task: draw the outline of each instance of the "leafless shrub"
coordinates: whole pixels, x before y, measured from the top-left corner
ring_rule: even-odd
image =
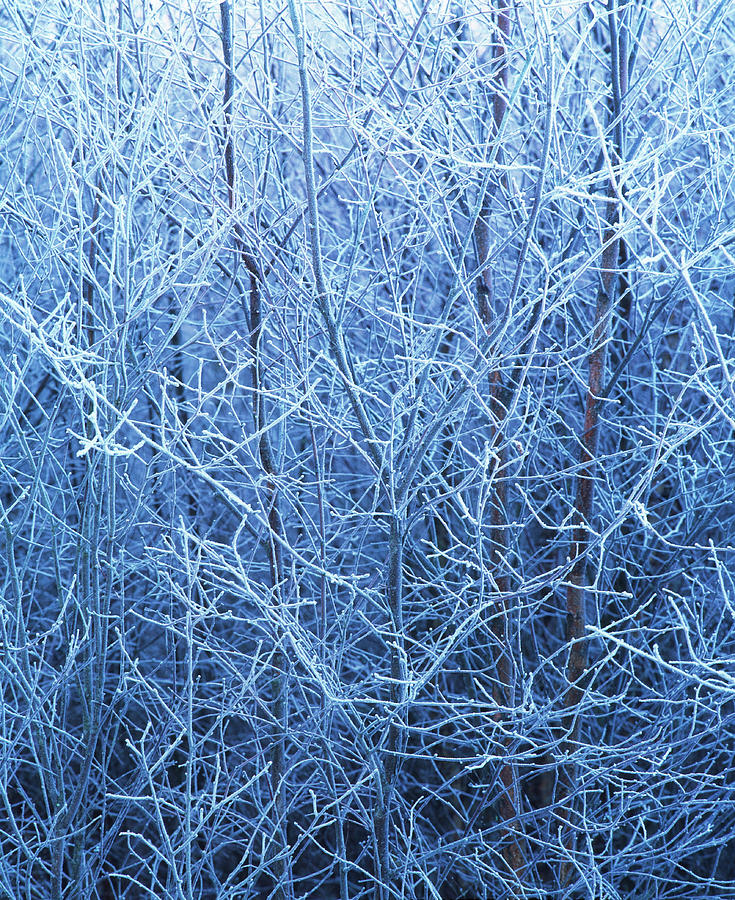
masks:
[[[0,6],[0,217],[3,253],[0,275],[0,517],[2,521],[0,895],[12,898],[460,898],[735,897],[733,479],[735,279],[733,17],[728,2],[523,4],[515,2],[286,3],[23,0]]]

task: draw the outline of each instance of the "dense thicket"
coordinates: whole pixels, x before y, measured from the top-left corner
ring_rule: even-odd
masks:
[[[0,4],[0,587],[0,896],[11,898],[220,898],[435,900],[522,898],[735,898],[735,551],[735,366],[735,10],[729,0],[493,1],[160,2],[156,0],[7,0]]]

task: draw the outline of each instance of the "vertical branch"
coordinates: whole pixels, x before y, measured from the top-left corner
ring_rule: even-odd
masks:
[[[565,736],[563,746],[566,753],[573,753],[578,744],[581,726],[580,704],[584,691],[583,682],[587,666],[586,619],[585,605],[586,595],[585,572],[590,540],[590,522],[594,513],[594,486],[597,469],[597,451],[599,436],[599,413],[610,330],[611,313],[619,286],[618,270],[621,253],[618,219],[620,206],[612,172],[608,186],[605,217],[606,225],[602,238],[601,255],[601,284],[598,290],[589,362],[589,375],[576,488],[571,572],[566,595],[566,638],[569,648],[566,675],[567,686],[564,698]],[[612,105],[611,116],[612,144],[610,156],[611,165],[620,166],[623,154],[623,98],[628,76],[628,56],[620,36],[617,0],[608,0],[608,20],[610,39]],[[576,764],[572,762],[563,774],[560,799],[566,804],[560,815],[567,828],[563,843],[568,851],[574,850],[574,839],[571,824],[572,806],[577,777]],[[562,868],[562,883],[569,879],[571,867],[566,863]]]
[[[503,440],[503,423],[507,412],[502,374],[497,370],[489,375],[488,386],[491,412],[493,417],[492,442],[494,453],[494,495],[491,501],[491,560],[498,592],[501,598],[498,610],[492,619],[494,662],[496,674],[495,699],[499,706],[508,706],[513,699],[508,599],[511,584],[507,572],[508,537],[507,518],[507,485],[504,472],[508,455]],[[523,867],[523,851],[518,833],[521,799],[515,767],[509,763],[502,763],[499,774],[502,791],[497,810],[503,823],[503,857],[512,871],[519,872]],[[477,281],[478,313],[487,333],[491,332],[496,314],[492,273],[489,263],[490,241],[489,221],[491,198],[489,188],[486,188],[475,228],[475,236],[480,272]],[[493,132],[497,139],[507,110],[508,67],[507,46],[510,34],[510,6],[507,0],[498,0],[493,57],[497,82],[493,100]]]
[[[304,35],[301,18],[295,4],[295,0],[288,0],[289,9],[296,47],[301,94],[303,122],[303,150],[302,155],[307,199],[309,240],[316,291],[317,306],[324,322],[330,349],[367,446],[368,451],[377,471],[382,469],[382,461],[372,426],[355,387],[354,375],[337,322],[330,307],[328,287],[324,271],[321,244],[321,235],[313,151],[313,131],[310,90],[306,63]]]
[[[101,632],[105,627],[100,606],[100,569],[98,555],[104,498],[98,493],[101,486],[99,471],[104,465],[93,452],[78,461],[74,459],[72,473],[78,493],[77,546],[74,570],[78,578],[78,609],[86,612],[92,627],[85,623],[86,638],[80,652],[84,664],[74,673],[82,709],[82,745],[84,749],[70,796],[66,796],[65,773],[60,764],[50,767],[57,770],[57,785],[52,842],[51,893],[54,899],[63,897],[65,869],[69,870],[70,879],[77,884],[78,866],[81,850],[79,839],[84,829],[77,830],[71,864],[68,856],[69,830],[86,794],[96,747],[101,713],[102,696],[96,692],[98,682],[95,675],[104,676],[101,650]],[[91,215],[89,245],[86,255],[89,268],[88,277],[80,266],[81,288],[77,310],[77,341],[91,351],[97,340],[93,307],[96,260],[99,242],[100,206],[102,174],[97,178]],[[88,438],[92,437],[92,417],[97,414],[96,399],[84,391],[81,401],[81,432]],[[98,374],[90,366],[84,375],[90,378]],[[84,244],[80,242],[80,257],[84,257]]]
[[[7,579],[10,583],[10,594],[6,597],[7,609],[13,603],[14,622],[9,621],[13,643],[19,649],[19,667],[30,704],[34,681],[29,650],[29,637],[24,612],[24,601],[21,575],[17,567],[15,539],[18,528],[14,530],[8,514],[15,504],[8,511],[0,497],[0,518],[5,536]],[[42,724],[42,719],[34,717],[31,721],[31,745],[34,755],[38,760],[37,773],[47,812],[56,816],[63,803],[63,774],[55,769],[49,748],[53,746],[53,736],[50,728]],[[61,881],[65,836],[54,822],[53,834],[49,842],[52,867],[52,888],[54,900],[61,897]],[[3,620],[1,633],[6,647],[8,643],[6,626]]]
[[[367,446],[368,452],[382,483],[385,502],[389,508],[390,531],[387,582],[387,599],[395,640],[391,648],[391,701],[396,712],[405,695],[402,658],[403,650],[402,542],[403,536],[400,514],[393,503],[391,484],[383,472],[384,465],[370,420],[355,388],[355,376],[329,302],[329,292],[323,266],[320,225],[313,150],[313,128],[309,77],[306,64],[305,43],[301,11],[296,9],[296,0],[287,0],[296,47],[303,116],[303,161],[308,213],[308,230],[318,309],[324,322],[330,349]],[[400,724],[394,720],[389,724],[386,754],[379,786],[375,822],[381,892],[387,890],[391,875],[389,831],[391,801],[395,786],[397,767],[397,752],[401,731]]]
[[[260,344],[262,328],[261,303],[261,273],[255,258],[245,245],[243,227],[238,219],[234,141],[232,123],[234,85],[233,18],[230,0],[220,2],[221,38],[225,68],[223,113],[225,134],[224,155],[229,208],[233,218],[236,250],[249,275],[250,345],[253,359],[252,370],[254,426],[259,435],[258,448],[261,464],[266,475],[266,502],[269,527],[268,552],[271,586],[274,597],[279,597],[282,583],[282,555],[283,531],[275,466],[266,423],[262,363]],[[273,664],[274,671],[272,700],[275,731],[271,746],[271,785],[277,820],[275,829],[279,844],[274,876],[276,900],[286,900],[290,895],[291,876],[289,860],[286,815],[285,766],[285,737],[288,725],[286,659],[281,643],[281,634],[277,633]]]
[[[390,696],[391,704],[395,712],[388,731],[387,751],[384,767],[384,780],[376,822],[379,861],[384,889],[391,874],[391,861],[389,836],[390,822],[390,810],[395,789],[401,729],[398,712],[405,698],[405,673],[403,664],[404,644],[403,619],[403,530],[398,512],[394,510],[391,516],[390,526],[387,580],[387,598],[392,628],[395,638],[391,651],[391,673]]]
[[[500,127],[507,110],[507,93],[508,71],[506,50],[510,25],[508,0],[499,0],[496,24],[496,39],[493,55],[498,65],[497,76],[498,81],[493,100],[494,125],[496,136],[500,131]],[[501,594],[507,594],[509,590],[508,576],[504,571],[507,552],[506,508],[507,490],[504,478],[501,474],[497,478],[496,497],[492,506],[491,527],[492,541],[498,588]],[[496,473],[502,472],[506,461],[506,452],[502,445],[502,424],[506,412],[502,399],[502,377],[499,371],[490,375],[490,390],[491,408],[496,422],[494,440],[498,457]],[[491,268],[486,264],[488,254],[486,250],[480,261],[483,265],[483,281],[487,291],[486,305],[487,325],[491,324],[490,319],[494,312],[491,307],[493,296]],[[502,690],[509,687],[508,658],[504,657],[500,662],[498,678]],[[507,634],[503,633],[502,646],[507,649]],[[507,613],[504,617],[503,632],[507,623]],[[486,236],[484,244],[490,246]],[[484,227],[488,228],[488,222],[484,221]]]
[[[501,372],[495,371],[489,377],[490,408],[494,418],[493,438],[496,454],[496,481],[495,498],[492,504],[491,528],[492,557],[496,573],[496,580],[500,594],[507,594],[509,587],[508,577],[504,570],[507,547],[507,530],[505,526],[506,488],[502,475],[506,455],[502,445],[502,423],[505,416],[505,407],[502,400],[503,389]],[[478,312],[487,332],[491,331],[495,314],[492,271],[488,263],[490,248],[489,216],[490,212],[490,190],[486,187],[475,229],[475,235],[480,273],[477,280]],[[496,78],[498,82],[493,101],[493,120],[494,132],[497,137],[507,109],[507,86],[508,72],[506,54],[506,43],[509,36],[509,8],[506,0],[499,1],[496,24],[496,41],[493,48],[493,57],[497,64]],[[499,689],[504,693],[508,685],[508,661],[501,651],[497,661]],[[498,648],[506,647],[505,623],[503,615],[497,626]]]

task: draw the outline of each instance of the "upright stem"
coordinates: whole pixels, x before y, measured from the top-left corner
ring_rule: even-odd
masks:
[[[308,212],[308,229],[318,308],[324,322],[330,349],[367,446],[368,452],[380,479],[386,505],[389,509],[390,528],[387,585],[387,600],[395,638],[391,650],[391,700],[395,710],[404,699],[402,665],[403,646],[402,545],[403,538],[400,511],[394,507],[390,483],[385,474],[383,461],[372,425],[355,386],[355,376],[330,305],[328,288],[323,266],[318,199],[314,164],[312,110],[301,9],[297,9],[295,0],[287,0],[295,39],[301,92],[303,123],[303,160]],[[387,748],[378,793],[375,827],[378,850],[380,892],[387,891],[390,878],[390,808],[397,772],[397,751],[401,733],[400,725],[394,720],[389,726]]]
[[[378,471],[382,469],[382,461],[373,429],[356,389],[354,374],[329,302],[329,293],[323,266],[320,224],[313,151],[313,130],[309,81],[306,65],[305,44],[301,17],[294,0],[288,0],[289,9],[296,47],[301,92],[303,123],[303,161],[307,199],[309,239],[316,291],[316,298],[319,311],[325,324],[329,347],[343,381],[349,399],[367,446],[368,452]]]
[[[392,628],[395,639],[391,652],[391,680],[390,693],[391,705],[395,711],[393,719],[389,726],[387,748],[384,767],[384,777],[376,822],[382,890],[391,874],[391,863],[389,833],[390,827],[390,812],[395,788],[402,728],[398,719],[398,712],[405,699],[405,674],[403,662],[404,643],[403,634],[403,542],[402,525],[399,515],[394,512],[390,526],[387,589],[387,596]]]
[[[572,556],[573,563],[566,596],[566,639],[569,646],[564,703],[565,736],[562,749],[568,754],[577,749],[581,725],[580,703],[584,692],[583,682],[588,660],[585,632],[586,622],[585,602],[586,596],[585,572],[590,540],[589,524],[594,514],[594,486],[597,469],[597,451],[599,435],[599,413],[609,338],[612,308],[617,299],[619,280],[618,276],[621,247],[617,221],[620,206],[612,177],[608,186],[606,205],[606,223],[601,250],[601,284],[598,290],[591,347],[589,355],[589,375],[576,488]],[[617,4],[616,0],[608,0],[608,19],[611,49],[612,125],[613,137],[611,159],[612,165],[620,165],[623,153],[623,127],[622,108],[624,91],[627,86],[627,53],[620,34]],[[575,844],[571,823],[573,801],[577,780],[577,765],[571,762],[562,776],[560,800],[565,804],[560,814],[565,825],[564,846],[571,852]],[[562,866],[562,882],[568,881],[571,873],[570,864]]]
[[[233,217],[236,250],[249,275],[250,344],[253,357],[252,376],[255,431],[259,434],[258,448],[261,464],[266,475],[266,502],[269,526],[268,553],[271,587],[274,597],[280,597],[283,569],[282,556],[283,532],[275,465],[266,423],[260,338],[262,329],[261,300],[261,273],[257,261],[245,244],[243,228],[237,217],[235,154],[232,124],[232,109],[235,77],[233,47],[231,0],[220,2],[221,24],[221,39],[225,66],[224,105],[225,134],[224,155],[229,207]],[[285,737],[288,725],[286,659],[281,643],[281,633],[277,632],[273,663],[274,674],[271,701],[275,724],[271,747],[271,787],[276,813],[277,858],[274,867],[275,897],[279,900],[288,900],[292,881],[289,860],[286,814],[285,754]]]
[[[502,375],[500,371],[490,373],[488,384],[491,411],[493,415],[492,441],[495,457],[494,479],[495,487],[491,505],[491,560],[498,592],[501,598],[497,612],[492,619],[493,648],[496,679],[494,697],[499,706],[509,706],[513,701],[512,670],[510,645],[509,610],[506,602],[510,592],[510,582],[507,571],[508,540],[507,517],[507,484],[504,473],[508,453],[503,440],[503,423],[507,413]],[[503,825],[503,856],[510,869],[517,873],[523,868],[524,856],[519,832],[520,826],[518,819],[521,802],[516,769],[511,763],[503,762],[499,774],[502,791],[497,810]],[[486,189],[475,228],[475,234],[480,272],[477,282],[478,311],[486,332],[491,333],[497,311],[493,290],[492,272],[488,262],[490,251],[489,217],[491,194]],[[508,65],[507,60],[507,45],[510,33],[510,6],[507,0],[499,0],[496,16],[496,28],[493,55],[496,65],[497,86],[493,97],[493,123],[495,136],[499,135],[502,122],[507,110]]]

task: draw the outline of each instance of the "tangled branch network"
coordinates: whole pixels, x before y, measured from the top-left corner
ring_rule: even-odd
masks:
[[[0,898],[11,900],[654,900],[735,899],[735,367],[735,17],[729,0],[492,0],[257,0],[0,0]]]

